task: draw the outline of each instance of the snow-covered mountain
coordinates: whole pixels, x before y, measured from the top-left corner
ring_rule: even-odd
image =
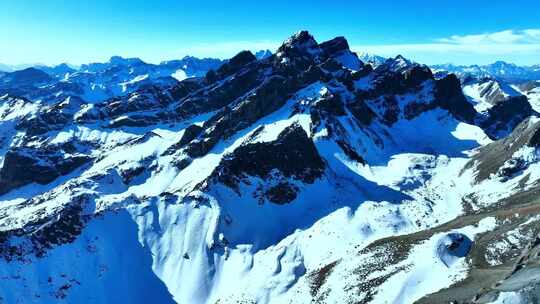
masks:
[[[490,77],[512,82],[520,82],[530,80],[536,80],[540,79],[540,68],[533,66],[520,66],[502,61],[498,61],[488,65],[472,65],[468,66],[448,64],[434,65],[431,67],[436,71],[446,71],[460,75],[466,75],[478,78]]]
[[[207,58],[203,59],[187,56],[180,60],[166,61],[157,65],[147,63],[137,58],[124,58],[114,55],[108,62],[85,64],[76,69],[66,64],[51,67],[40,65],[17,71],[6,73],[0,76],[0,94],[10,94],[49,104],[62,100],[70,96],[75,96],[87,102],[97,102],[109,98],[128,94],[139,89],[151,86],[170,87],[179,81],[191,77],[203,77],[210,69],[216,69],[224,62],[218,59]]]
[[[515,85],[513,85],[513,88],[521,93],[527,97],[531,105],[535,111],[540,112],[540,80],[533,80]]]
[[[534,90],[531,93],[529,98],[525,92],[522,92],[519,85],[512,85],[501,79],[489,78],[482,78],[478,79],[470,76],[465,76],[462,85],[463,92],[478,112],[491,117],[488,121],[497,129],[483,125],[487,133],[496,137],[500,137],[509,134],[518,124],[529,116],[538,114],[537,102],[534,98]],[[504,126],[498,125],[497,121],[503,121]],[[520,87],[526,89],[525,85]]]
[[[267,49],[268,50],[261,50],[255,53],[254,56],[258,59],[264,59],[271,56],[272,54],[272,52],[271,51]]]
[[[32,67],[43,66],[43,65],[38,63],[34,64],[16,64],[14,65],[10,64],[6,64],[0,63],[0,71],[5,72],[12,72],[14,71],[26,69]]]
[[[359,59],[366,63],[370,64],[374,67],[376,67],[379,65],[383,64],[387,59],[387,58],[373,54],[364,52],[358,54]]]
[[[41,70],[45,72],[51,76],[57,79],[64,79],[70,76],[68,75],[77,72],[77,68],[64,63],[61,64],[55,66],[51,66],[41,65],[34,66],[34,68]]]
[[[359,59],[342,36],[319,44],[306,30],[289,37],[273,54],[261,59],[245,50],[202,77],[192,77],[161,86],[162,75],[145,78],[152,85],[129,88],[122,94],[90,101],[82,94],[65,93],[60,99],[46,103],[27,94],[4,93],[0,100],[1,154],[0,165],[0,301],[8,303],[349,303],[504,303],[510,299],[518,303],[530,303],[538,293],[538,196],[540,189],[540,120],[525,101],[518,117],[509,110],[506,88],[495,83],[479,84],[473,93],[454,74],[435,77],[430,68],[398,56],[373,67]],[[94,79],[121,86],[150,68],[138,60],[113,58],[107,64],[86,65],[66,79]],[[57,80],[30,70],[35,89]],[[183,65],[163,63],[168,73]],[[474,107],[481,102],[491,103],[485,111]],[[5,81],[4,90],[19,83]]]

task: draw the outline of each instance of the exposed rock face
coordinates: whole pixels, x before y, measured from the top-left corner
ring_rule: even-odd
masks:
[[[267,179],[271,178],[275,169],[282,176],[307,183],[312,183],[323,174],[325,166],[313,143],[308,137],[305,131],[298,125],[294,125],[281,132],[275,141],[271,142],[257,143],[252,143],[238,148],[230,155],[226,156],[216,169],[212,175],[219,181],[232,188],[236,188],[243,178],[249,176],[255,176],[263,179]],[[286,200],[279,197],[294,198],[292,194],[294,188],[288,184],[283,183],[269,190],[269,195],[273,200],[281,203]]]
[[[344,103],[338,94],[329,95],[315,104],[313,108],[324,115],[341,116],[346,114],[344,107],[347,107],[360,123],[368,126],[377,115],[368,104],[367,99],[377,103],[382,110],[381,117],[386,124],[394,124],[401,116],[411,119],[433,108],[440,107],[449,111],[457,118],[471,123],[477,115],[474,109],[466,100],[461,91],[459,80],[453,75],[435,81],[429,67],[411,63],[401,57],[388,61],[373,71],[370,66],[359,65],[360,70],[353,72],[344,69],[334,56],[341,56],[349,51],[347,41],[340,37],[318,45],[308,32],[299,32],[285,42],[269,60],[255,61],[250,53],[244,52],[238,55],[213,76],[205,78],[211,84],[219,79],[218,74],[228,74],[235,70],[235,76],[209,92],[202,90],[189,96],[179,104],[177,111],[183,116],[199,112],[198,108],[203,105],[208,109],[223,108],[204,124],[201,136],[187,145],[186,152],[192,158],[201,157],[210,151],[219,140],[230,137],[234,133],[254,123],[259,119],[279,109],[295,91],[317,81],[328,81],[334,77],[352,91],[356,80],[373,73],[374,83],[373,89],[355,91],[355,99]],[[433,93],[433,100],[414,102],[406,105],[403,114],[393,94],[405,94],[419,90],[429,82],[434,82]],[[271,68],[274,72],[273,76],[260,73]],[[321,114],[312,113],[314,119]]]
[[[496,141],[481,148],[479,153],[477,153],[467,165],[466,168],[476,167],[477,173],[477,181],[481,181],[486,179],[500,170],[504,169],[502,173],[506,176],[522,170],[525,164],[521,161],[517,159],[511,168],[503,168],[504,164],[512,160],[515,153],[519,150],[525,147],[531,147],[536,148],[540,147],[539,143],[540,133],[540,122],[528,119],[517,126],[510,135],[500,140]]]
[[[486,84],[480,92],[480,97],[484,98],[486,101],[494,105],[501,101],[504,101],[508,97],[505,93],[505,91],[501,88],[501,84],[498,82],[494,80],[488,78],[486,79],[481,80],[481,82],[485,82]]]
[[[489,134],[496,138],[500,138],[503,135],[509,134],[518,124],[528,117],[534,114],[534,111],[528,101],[526,96],[515,96],[499,101],[491,108],[488,111],[486,119],[482,121],[482,126],[487,132]]]
[[[298,32],[285,41],[278,49],[277,53],[284,52],[288,56],[293,55],[296,51],[298,55],[305,52],[308,50],[316,47],[317,43],[313,37],[308,31],[303,30]]]
[[[210,130],[206,133],[197,141],[192,142],[187,149],[188,154],[192,157],[199,157],[209,152],[219,140],[230,136],[235,132],[250,125],[259,119],[279,109],[287,100],[294,87],[291,81],[281,76],[276,75],[266,79],[253,93],[248,95],[246,99],[237,104],[233,109],[226,108],[204,123],[203,127]]]
[[[19,260],[23,261],[28,260],[33,256],[42,257],[46,255],[47,251],[57,246],[73,242],[80,234],[84,226],[87,219],[82,215],[82,210],[84,206],[88,201],[88,197],[82,196],[72,198],[70,204],[38,220],[30,222],[24,229],[20,229],[8,231],[0,231],[0,256],[5,259],[10,260]],[[31,238],[25,242],[12,242],[10,238],[24,235],[31,234]],[[27,201],[27,205],[38,205],[40,202],[40,198],[35,198]]]
[[[0,103],[5,106],[5,111],[4,111],[0,114],[0,118],[2,119],[6,119],[11,115],[17,115],[17,110],[21,108],[30,107],[34,104],[32,101],[26,98],[22,97],[15,96],[8,94],[7,94],[3,96],[0,96]]]
[[[195,139],[202,133],[204,129],[201,127],[197,125],[190,125],[189,127],[185,129],[184,133],[179,141],[175,144],[168,148],[165,154],[172,154],[176,151],[184,147],[189,143]]]
[[[367,162],[348,144],[344,141],[342,140],[338,140],[337,143],[347,156],[351,159],[357,162],[365,165]]]
[[[317,110],[323,114],[337,116],[342,116],[347,115],[344,108],[344,104],[341,97],[337,94],[327,93],[313,105],[314,109]]]
[[[346,39],[345,38],[340,36],[325,42],[324,42],[318,45],[327,56],[332,56],[336,54],[337,53],[345,51],[349,51],[349,45]]]
[[[481,115],[476,119],[476,124],[483,128],[490,137],[494,139],[499,139],[510,134],[515,127],[524,119],[537,113],[533,110],[536,106],[535,94],[530,95],[531,100],[528,99],[526,91],[520,91],[519,86],[508,83],[502,79],[489,77],[475,78],[467,75],[464,81],[463,90],[469,101]]]
[[[237,72],[245,66],[245,65],[257,60],[257,58],[249,51],[242,51],[232,58],[226,63],[221,66],[215,73],[207,74],[207,80],[211,82],[218,80],[220,80]]]
[[[473,122],[477,114],[473,107],[466,99],[462,92],[460,82],[458,78],[453,73],[441,79],[436,81],[435,97],[441,107],[447,110],[453,114],[459,119],[461,119],[467,122]]]
[[[17,124],[17,129],[26,130],[26,135],[31,136],[40,135],[52,130],[59,130],[68,124],[73,121],[73,116],[80,108],[83,102],[80,98],[74,97],[68,97],[65,101],[58,102],[42,110],[35,115],[21,121]]]
[[[406,86],[411,87],[416,87],[423,83],[425,81],[431,79],[433,79],[433,75],[430,69],[426,66],[413,66],[412,68],[407,70],[403,73],[405,84]]]
[[[2,167],[0,170],[0,194],[5,193],[15,188],[34,182],[41,184],[46,184],[51,182],[60,176],[68,173],[80,166],[90,161],[90,157],[83,155],[72,155],[51,149],[16,148],[11,150],[6,153]]]
[[[365,100],[361,97],[357,97],[354,102],[348,104],[348,108],[354,116],[358,121],[365,125],[369,125],[376,116],[372,109],[366,104]]]
[[[169,104],[172,100],[170,92],[164,92],[157,88],[151,87],[120,97],[110,99],[93,107],[89,110],[83,112],[76,120],[81,123],[87,123],[100,120],[111,121],[111,127],[118,127],[125,124],[122,120],[136,120],[139,116],[139,125],[144,126],[151,122],[144,120],[145,116],[148,120],[160,114],[155,112],[156,109],[161,109]],[[170,90],[176,94],[182,94],[186,91],[190,91],[190,86],[183,85]],[[165,120],[166,116],[161,118]]]
[[[269,188],[264,194],[267,199],[271,202],[277,204],[285,204],[293,201],[297,196],[298,188],[293,184],[286,182],[281,182],[276,185]]]
[[[215,82],[218,80],[212,80],[210,85],[205,89],[195,92],[179,102],[175,107],[178,114],[182,117],[187,117],[208,111],[215,111],[227,105],[256,87],[256,86],[260,80],[260,76],[256,69],[252,69],[250,70],[243,70],[236,74],[234,78],[228,79],[223,83]],[[207,81],[209,81],[207,76]]]
[[[412,119],[425,112],[438,107],[448,111],[460,120],[473,123],[478,115],[474,108],[467,100],[463,94],[459,80],[455,75],[451,74],[436,80],[428,67],[410,62],[399,56],[394,59],[389,59],[384,63],[380,65],[372,72],[367,71],[373,81],[372,87],[357,93],[356,101],[349,106],[353,114],[365,124],[369,124],[373,116],[373,107],[379,108],[380,115],[386,124],[392,125],[401,117]],[[400,108],[399,103],[396,97],[413,93],[426,89],[431,86],[432,101],[425,97],[418,100],[413,100],[404,105],[403,109]],[[373,105],[371,108],[366,106],[364,100]]]

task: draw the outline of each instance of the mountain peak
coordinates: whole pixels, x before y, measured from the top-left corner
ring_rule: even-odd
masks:
[[[138,64],[145,63],[139,58],[126,58],[119,56],[112,56],[109,60],[109,64],[120,65]]]
[[[232,65],[243,65],[253,61],[257,59],[253,54],[252,52],[248,50],[244,50],[239,53],[230,59],[229,62]]]
[[[287,49],[299,49],[304,50],[312,48],[318,45],[313,36],[306,30],[302,30],[297,32],[286,40],[278,50],[279,51],[283,51]]]
[[[361,61],[368,63],[374,67],[376,67],[384,63],[387,59],[387,58],[373,54],[367,53],[368,52],[365,52],[358,54],[358,56]]]
[[[272,54],[272,52],[270,50],[266,49],[267,50],[262,50],[258,51],[254,54],[256,58],[260,60],[260,59],[264,59],[271,56]]]
[[[332,39],[324,42],[319,45],[324,52],[330,55],[334,54],[341,51],[350,51],[349,45],[347,40],[343,36],[339,36],[337,37]]]
[[[289,37],[288,41],[296,41],[303,42],[311,40],[314,40],[313,36],[306,30],[301,30],[297,32],[290,37]]]
[[[398,71],[403,70],[413,65],[413,62],[407,59],[401,55],[397,55],[396,57],[392,58],[388,58],[384,63],[380,65],[380,67],[384,67],[389,69],[393,71]]]
[[[497,60],[499,61],[495,61],[492,65],[501,65],[499,66],[509,65],[513,66],[516,64],[506,62],[501,60]]]

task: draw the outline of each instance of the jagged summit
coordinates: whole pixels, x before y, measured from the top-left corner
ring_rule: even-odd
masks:
[[[254,54],[257,58],[258,59],[264,59],[269,57],[272,56],[273,52],[267,49],[266,50],[262,50],[258,51]]]
[[[414,66],[420,66],[419,64],[415,63],[401,55],[397,55],[396,57],[386,59],[383,63],[378,65],[377,68],[382,69],[388,69],[394,71],[403,71],[408,69]]]
[[[345,51],[350,51],[348,41],[342,36],[340,36],[333,39],[324,42],[319,45],[319,47],[329,55],[336,54],[334,53]]]
[[[314,37],[307,31],[303,30],[296,33],[283,42],[283,43],[278,49],[277,53],[284,52],[295,49],[300,51],[309,52],[315,54],[319,51],[324,51],[328,57],[336,53],[341,52],[350,51],[348,43],[344,36],[340,36],[324,42],[318,44]]]
[[[305,30],[301,30],[296,33],[283,42],[279,49],[278,47],[278,52],[281,50],[288,49],[286,48],[308,49],[317,46],[317,43],[313,36],[307,31]]]
[[[312,35],[306,31],[299,31],[284,42],[277,50],[276,55],[279,61],[286,64],[297,65],[303,68],[305,64],[309,64],[305,58],[312,58],[317,61],[325,61],[330,58],[335,62],[352,70],[361,70],[363,66],[362,61],[358,59],[358,56],[350,50],[347,40],[343,37],[338,37],[318,44]],[[326,63],[328,66],[332,65],[331,61]]]
[[[371,65],[375,68],[386,61],[388,59],[387,58],[373,54],[372,54],[365,52],[362,52],[358,53],[358,56],[362,61]]]

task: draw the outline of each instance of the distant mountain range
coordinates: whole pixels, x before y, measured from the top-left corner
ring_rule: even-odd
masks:
[[[12,72],[33,67],[44,71],[50,74],[72,73],[81,70],[85,70],[100,69],[97,67],[104,67],[111,64],[126,64],[146,63],[138,58],[123,58],[120,56],[114,56],[106,63],[96,63],[84,64],[80,66],[72,65],[67,63],[63,63],[58,65],[48,65],[39,63],[29,64],[21,64],[13,65],[0,63],[0,73]],[[205,69],[205,65],[227,61],[215,58],[199,58],[192,56],[185,56],[184,58],[177,60],[162,61],[159,65],[165,65],[172,66],[180,64],[181,65],[186,64],[186,68],[199,71]],[[263,59],[272,55],[272,51],[267,49],[258,51],[253,55],[258,59]],[[188,72],[188,74],[194,74],[189,72]]]
[[[528,66],[520,66],[502,61],[498,61],[494,63],[486,65],[472,65],[468,66],[447,64],[437,65],[430,66],[436,71],[442,70],[461,75],[470,75],[476,77],[489,77],[498,78],[513,82],[525,81],[533,79],[540,79],[540,65]]]
[[[159,68],[172,69],[182,69],[187,75],[194,76],[204,76],[204,71],[208,70],[208,67],[217,67],[224,61],[219,59],[211,58],[198,59],[197,57],[187,56],[179,60],[164,61],[157,65],[149,64],[138,58],[124,58],[117,56],[113,56],[109,62],[84,64],[79,67],[65,63],[54,66],[49,66],[42,64],[28,64],[10,65],[0,63],[0,74],[7,72],[12,72],[25,69],[32,67],[41,70],[54,77],[62,77],[69,73],[74,73],[79,71],[92,72],[102,71],[111,66],[116,65],[140,65],[153,66],[158,70]],[[491,64],[483,65],[469,65],[441,64],[429,65],[434,73],[452,73],[456,74],[462,78],[469,76],[477,78],[496,78],[512,82],[521,82],[540,79],[540,64],[529,66],[520,66],[515,64],[502,61],[498,61]],[[384,63],[388,58],[374,54],[368,53],[358,53],[358,58],[362,61],[376,67]],[[263,59],[272,55],[272,51],[268,50],[261,50],[253,54],[258,59]],[[177,76],[183,76],[182,71]]]
[[[463,78],[468,76],[476,78],[496,78],[511,82],[521,82],[540,79],[540,65],[524,66],[520,66],[515,64],[502,61],[498,61],[491,64],[483,65],[466,65],[440,64],[430,65],[430,67],[434,73],[453,73]],[[362,53],[358,55],[359,59],[374,66],[375,67],[385,62],[388,58],[368,53]]]
[[[39,63],[29,64],[21,64],[13,65],[0,63],[0,72],[11,72],[28,68],[31,67],[42,66],[44,65]]]
[[[8,94],[35,100],[49,101],[53,102],[69,96],[78,97],[87,102],[93,102],[117,96],[124,95],[144,87],[152,86],[169,87],[184,79],[192,77],[203,77],[209,70],[219,68],[225,61],[219,59],[207,58],[203,59],[187,56],[179,60],[165,61],[158,64],[149,64],[138,58],[123,58],[119,56],[112,56],[108,62],[84,64],[77,68],[64,63],[56,66],[39,65],[0,74],[0,95]]]

